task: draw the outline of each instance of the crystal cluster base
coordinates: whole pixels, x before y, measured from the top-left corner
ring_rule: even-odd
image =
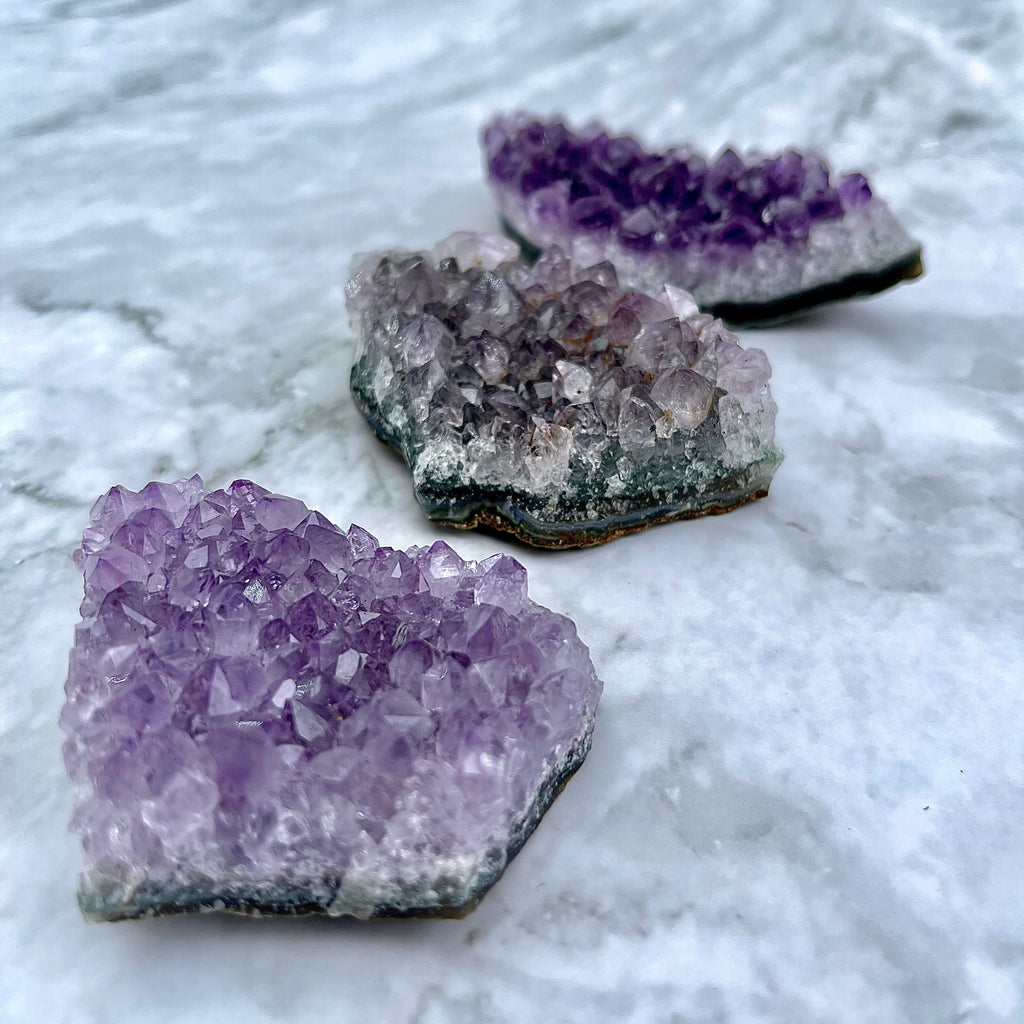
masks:
[[[650,153],[630,136],[614,136],[595,123],[576,133],[559,121],[545,122],[522,114],[494,119],[482,133],[488,179],[509,233],[538,250],[557,244],[581,264],[610,259],[626,284],[649,291],[667,282],[691,291],[701,308],[736,324],[774,323],[826,302],[878,292],[923,273],[920,244],[910,237],[860,173],[833,176],[823,158],[790,150],[775,157],[742,157],[729,148],[712,161],[685,147]]]
[[[466,562],[443,542],[405,552],[383,547],[359,526],[343,532],[298,501],[274,495],[244,480],[208,494],[197,477],[172,484],[151,483],[137,494],[117,486],[98,501],[75,560],[85,575],[85,596],[71,659],[62,721],[66,765],[78,789],[73,827],[82,837],[86,860],[78,899],[87,916],[104,921],[176,912],[323,913],[334,916],[458,916],[471,909],[504,870],[589,749],[601,684],[571,622],[529,601],[524,568],[506,556]]]
[[[411,469],[417,498],[430,519],[462,527],[482,525],[507,531],[538,547],[573,547],[599,543],[655,523],[725,511],[765,494],[782,455],[774,444],[775,407],[768,384],[771,371],[763,351],[743,348],[718,319],[700,313],[691,295],[668,285],[652,295],[622,288],[610,263],[578,266],[553,247],[531,268],[517,258],[518,248],[504,238],[462,232],[445,239],[430,253],[387,252],[359,258],[348,286],[349,308],[361,342],[350,380],[355,401],[378,435],[402,454]]]

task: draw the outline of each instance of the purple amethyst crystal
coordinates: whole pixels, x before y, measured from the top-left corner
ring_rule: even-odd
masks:
[[[588,751],[601,685],[571,621],[529,601],[524,567],[505,555],[467,562],[443,542],[405,552],[386,548],[357,525],[345,533],[305,505],[242,480],[209,494],[197,476],[174,484],[151,483],[137,493],[116,486],[96,503],[76,559],[86,584],[62,714],[67,768],[78,789],[73,827],[82,837],[86,861],[78,898],[85,914],[100,920],[185,911],[228,910],[252,913],[321,913],[359,917],[460,914],[472,908],[502,872]]]
[[[350,379],[355,400],[379,437],[399,450],[411,468],[417,498],[430,519],[463,527],[483,525],[512,532],[529,543],[552,548],[595,544],[654,523],[727,510],[764,494],[782,455],[774,445],[775,406],[768,384],[771,371],[763,351],[743,348],[721,322],[698,311],[691,295],[667,285],[654,296],[622,289],[609,262],[581,268],[553,247],[531,268],[516,259],[518,247],[504,238],[460,232],[444,240],[430,253],[388,252],[359,259],[349,285],[349,306],[361,345]]]
[[[667,282],[692,292],[700,307],[736,324],[781,320],[827,301],[877,292],[922,273],[921,246],[909,236],[859,173],[835,177],[821,157],[790,150],[776,157],[742,157],[729,148],[711,161],[686,147],[648,153],[630,136],[613,136],[596,123],[575,133],[560,121],[545,122],[522,114],[494,119],[482,132],[488,178],[506,225],[513,236],[539,250],[556,244],[582,265],[611,260],[625,283],[649,291]]]

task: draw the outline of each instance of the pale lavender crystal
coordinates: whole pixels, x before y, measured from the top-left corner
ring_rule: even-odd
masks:
[[[151,483],[138,493],[116,486],[96,503],[75,560],[85,577],[85,595],[72,653],[63,716],[66,765],[78,791],[73,827],[82,837],[86,861],[78,898],[87,916],[107,920],[194,909],[370,916],[457,913],[471,908],[503,870],[588,749],[601,685],[571,621],[529,601],[525,569],[506,555],[466,562],[444,542],[403,552],[384,547],[357,525],[345,533],[297,500],[274,495],[246,480],[207,494],[198,476],[175,484]]]
[[[691,291],[702,308],[737,323],[778,319],[828,300],[875,292],[921,273],[920,250],[860,173],[834,176],[821,156],[789,150],[776,156],[742,156],[728,148],[711,160],[685,146],[649,153],[631,136],[615,136],[596,123],[575,131],[558,120],[542,121],[525,114],[497,117],[483,131],[486,171],[501,212],[510,229],[540,249],[556,244],[581,263],[614,262],[624,283],[650,291],[667,282]]]
[[[508,531],[538,546],[569,547],[598,543],[651,524],[727,510],[764,495],[782,455],[774,443],[776,409],[769,386],[771,369],[763,351],[743,348],[719,320],[700,312],[692,296],[668,284],[652,295],[623,288],[612,264],[579,265],[554,246],[528,267],[504,238],[461,232],[440,242],[431,253],[385,252],[358,258],[348,287],[349,307],[360,345],[351,376],[352,395],[379,437],[400,450],[410,467],[417,498],[429,518],[459,526],[485,525]]]

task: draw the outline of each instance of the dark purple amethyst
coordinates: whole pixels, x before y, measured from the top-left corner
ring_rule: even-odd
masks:
[[[66,766],[78,789],[73,828],[81,835],[86,861],[78,898],[87,917],[111,920],[177,912],[214,910],[363,917],[461,914],[472,908],[503,871],[589,749],[600,684],[572,622],[529,601],[524,567],[505,555],[468,563],[443,542],[405,552],[383,547],[358,525],[344,532],[304,505],[243,480],[208,494],[197,476],[174,484],[152,483],[137,493],[116,486],[96,503],[75,560],[86,580],[61,719]]]
[[[521,114],[494,119],[482,133],[488,176],[510,235],[540,250],[556,244],[582,266],[610,259],[624,283],[650,292],[667,283],[689,290],[702,309],[733,322],[766,322],[783,319],[826,301],[877,292],[922,273],[921,249],[871,191],[863,174],[834,177],[822,157],[790,150],[776,157],[743,157],[729,148],[710,161],[684,147],[649,154],[630,136],[612,136],[595,123],[575,133],[559,121],[545,122]]]

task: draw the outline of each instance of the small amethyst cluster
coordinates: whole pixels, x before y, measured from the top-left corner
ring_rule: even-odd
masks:
[[[503,215],[514,230],[539,247],[556,244],[588,261],[609,257],[631,283],[647,287],[667,281],[691,290],[702,307],[777,304],[799,293],[837,283],[850,275],[887,271],[891,264],[910,261],[919,264],[920,247],[907,237],[859,173],[834,177],[822,157],[790,150],[778,156],[744,158],[729,148],[710,161],[687,147],[647,153],[633,137],[612,135],[596,124],[575,133],[560,121],[545,122],[520,115],[495,119],[482,133],[487,171]]]
[[[97,502],[75,559],[85,576],[85,597],[70,664],[62,722],[67,767],[79,790],[73,827],[81,834],[88,862],[79,897],[86,914],[103,919],[205,909],[368,916],[453,913],[471,906],[496,879],[588,749],[600,684],[571,622],[529,601],[524,568],[506,555],[467,563],[443,542],[406,552],[385,548],[357,525],[345,533],[305,505],[242,480],[209,494],[197,476],[174,484],[151,483],[137,494],[117,486]]]
[[[722,510],[764,494],[781,455],[774,446],[774,405],[768,384],[771,371],[763,351],[743,348],[719,320],[699,312],[691,296],[669,285],[653,295],[623,288],[611,263],[579,266],[553,247],[531,268],[516,258],[516,246],[493,236],[457,233],[428,253],[382,252],[359,260],[349,286],[350,309],[362,340],[352,376],[353,394],[377,433],[400,450],[411,467],[418,500],[432,518],[461,525],[484,522],[546,547],[594,543],[653,522]]]
[[[872,199],[866,179],[857,172],[832,183],[827,165],[820,157],[791,150],[775,158],[755,158],[748,162],[730,148],[711,161],[686,148],[648,154],[632,136],[611,136],[601,129],[574,135],[563,123],[528,121],[516,129],[505,122],[494,123],[484,134],[491,177],[527,196],[564,182],[568,185],[566,211],[568,223],[575,229],[614,232],[623,248],[646,254],[658,243],[670,249],[733,249],[746,253],[770,236],[787,243],[807,238],[812,222],[839,219],[846,209],[855,209]]]

